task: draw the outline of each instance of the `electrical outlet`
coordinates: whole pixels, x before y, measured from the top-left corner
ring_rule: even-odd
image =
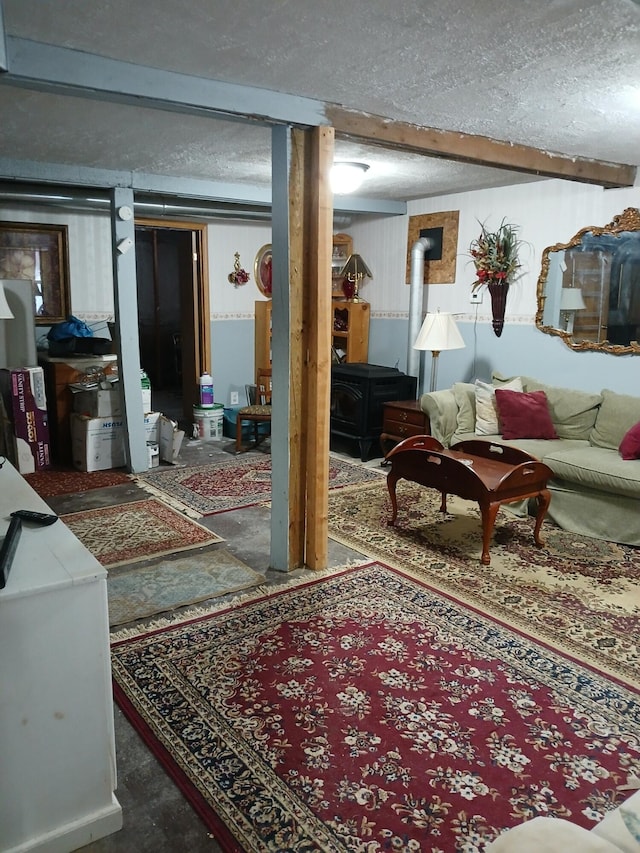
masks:
[[[470,296],[470,304],[481,304],[483,300],[483,295],[482,290],[478,289],[479,290],[471,291]]]
[[[231,406],[238,405],[239,401],[239,396],[237,391],[233,391],[231,392],[230,393],[230,402]]]

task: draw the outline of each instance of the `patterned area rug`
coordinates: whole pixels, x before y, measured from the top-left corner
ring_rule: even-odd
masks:
[[[103,566],[110,567],[213,544],[224,540],[209,530],[155,499],[149,499],[120,505],[105,507],[63,515],[64,522]]]
[[[199,619],[125,638],[111,647],[117,700],[208,824],[224,851],[274,851],[482,851],[501,831],[534,816],[563,817],[589,829],[627,796],[616,789],[640,769],[640,709],[636,693],[433,591],[416,579],[378,563],[349,569],[248,600]]]
[[[136,482],[146,490],[177,506],[181,505],[200,515],[208,515],[227,510],[254,505],[271,500],[271,456],[243,456],[209,465],[183,468],[157,469],[137,475]],[[331,455],[329,475],[329,489],[335,489],[367,482],[384,480],[382,472],[344,461]]]
[[[204,553],[176,559],[149,566],[123,567],[109,571],[107,582],[110,626],[116,626],[188,605],[256,586],[265,579],[224,548],[217,548]]]
[[[541,531],[545,546],[539,550],[533,543],[533,519],[520,519],[500,509],[490,550],[491,565],[481,565],[481,522],[477,504],[449,496],[446,516],[439,512],[440,493],[400,480],[397,488],[399,512],[396,527],[387,526],[392,511],[385,482],[367,485],[346,497],[335,491],[329,495],[329,523],[330,537],[369,556],[420,574],[428,583],[503,621],[635,686],[640,686],[640,550],[565,532],[545,520]]]
[[[82,472],[74,470],[43,470],[25,474],[24,477],[34,490],[43,498],[51,497],[60,495],[80,493],[85,491],[113,486],[131,482],[131,478],[125,471],[117,470],[108,470],[92,472]]]

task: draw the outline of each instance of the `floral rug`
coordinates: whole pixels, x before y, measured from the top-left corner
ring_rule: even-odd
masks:
[[[90,490],[103,488],[132,482],[129,474],[122,470],[109,470],[90,472],[83,472],[75,470],[56,470],[52,469],[38,471],[23,475],[30,486],[43,498],[69,494],[75,494]]]
[[[213,544],[224,541],[221,537],[156,499],[148,499],[124,504],[77,512],[61,516],[67,526],[104,567],[110,567]]]
[[[224,548],[215,548],[200,554],[195,554],[144,566],[135,564],[109,570],[107,581],[109,623],[113,627],[217,597],[234,593],[261,584],[264,578]]]
[[[533,539],[533,518],[518,518],[503,509],[499,511],[490,548],[491,565],[481,565],[481,518],[477,504],[448,496],[448,514],[439,513],[440,493],[403,480],[397,484],[398,516],[395,528],[387,525],[392,511],[385,482],[364,485],[347,497],[335,491],[329,495],[329,525],[330,537],[372,558],[418,573],[431,585],[539,639],[630,684],[640,687],[640,550],[566,532],[546,520],[542,528],[543,548],[536,548]]]
[[[501,831],[534,816],[562,817],[589,829],[628,796],[617,788],[640,771],[640,706],[635,692],[434,591],[411,575],[373,562],[256,595],[196,619],[113,638],[112,660],[116,700],[203,818],[224,851],[407,851],[480,853]]]
[[[136,475],[135,482],[149,492],[178,507],[185,508],[199,515],[207,515],[269,501],[271,497],[271,456],[253,455],[216,462],[210,465],[152,470]],[[331,456],[329,462],[329,489],[336,489],[368,482],[386,481],[381,471],[374,470]]]

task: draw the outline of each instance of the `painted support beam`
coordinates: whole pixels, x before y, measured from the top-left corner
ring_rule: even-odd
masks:
[[[302,565],[302,561],[291,555],[292,537],[296,540],[298,532],[289,525],[290,504],[296,499],[291,493],[290,473],[292,441],[295,448],[299,435],[290,436],[290,415],[295,378],[291,376],[291,311],[295,295],[290,288],[289,272],[290,268],[290,216],[289,203],[291,156],[291,129],[277,125],[272,131],[273,202],[272,227],[272,425],[271,451],[272,476],[270,568],[287,572],[293,564]]]
[[[329,127],[307,130],[276,127],[273,131],[273,164],[274,170],[272,360],[273,374],[271,568],[285,571],[305,565],[314,569],[326,568],[328,556],[329,409],[331,356],[331,297],[332,199],[329,183],[330,166],[333,158],[333,131]]]
[[[4,18],[2,4],[0,1],[0,72],[6,72],[8,67],[7,49],[6,40],[6,33],[4,23]]]
[[[410,124],[331,105],[327,107],[327,115],[339,138],[346,138],[379,145],[387,149],[395,149],[495,168],[598,185],[608,188],[633,187],[637,170],[635,166],[571,156],[480,136]]]
[[[135,105],[181,113],[211,115],[270,125],[276,123],[314,126],[327,123],[322,102],[313,99],[152,68],[84,52],[7,35],[8,71],[0,80],[10,85]]]
[[[133,192],[128,188],[115,188],[112,193],[111,215],[115,319],[117,331],[117,347],[119,378],[123,407],[125,431],[125,452],[127,468],[135,473],[147,470],[148,464],[140,372],[135,239],[134,219],[122,219],[117,215],[120,207],[133,207]]]
[[[0,157],[0,181],[34,183],[56,185],[55,195],[59,197],[65,195],[61,187],[68,186],[108,190],[117,186],[132,188],[135,192],[184,199],[205,200],[212,203],[229,204],[259,209],[267,213],[271,211],[272,199],[271,187],[182,178],[144,173],[93,168],[45,162],[27,161]],[[333,200],[335,212],[388,215],[406,215],[407,207],[406,202],[381,199],[338,196]],[[107,196],[102,200],[107,210],[109,205]],[[162,202],[159,201],[158,215],[162,214]]]

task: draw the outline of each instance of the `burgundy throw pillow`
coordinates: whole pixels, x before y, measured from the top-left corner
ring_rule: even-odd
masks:
[[[506,439],[553,439],[558,437],[549,413],[547,397],[544,391],[518,392],[497,388],[495,394],[502,436]]]
[[[627,431],[623,438],[619,447],[619,451],[623,460],[635,460],[640,459],[640,422],[638,422]]]

